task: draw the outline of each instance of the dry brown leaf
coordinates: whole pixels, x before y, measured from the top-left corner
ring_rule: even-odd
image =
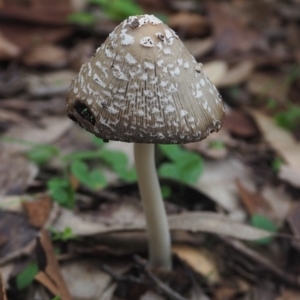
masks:
[[[215,49],[218,54],[223,55],[228,55],[233,53],[239,51],[243,52],[248,51],[256,47],[261,46],[263,40],[260,33],[248,27],[237,19],[234,18],[228,14],[227,10],[230,9],[229,3],[223,2],[210,1],[206,1],[206,3],[216,40],[216,44]]]
[[[108,265],[114,272],[116,274],[120,275],[128,270],[128,266],[130,265],[130,261],[124,263],[121,259],[112,263],[108,258],[106,261],[98,257],[94,259],[80,259],[75,261],[71,261],[66,263],[61,266],[61,271],[63,276],[66,283],[69,288],[71,295],[73,299],[92,299],[111,300],[114,292],[117,286],[113,281],[112,283],[111,277],[105,272],[101,268],[104,264]]]
[[[11,17],[15,19],[27,21],[34,22],[41,24],[57,25],[66,24],[67,20],[67,16],[72,13],[72,9],[71,4],[69,0],[54,0],[50,2],[47,0],[30,0],[26,1],[5,1],[1,13],[8,17]]]
[[[4,136],[15,139],[19,139],[30,142],[38,144],[51,144],[57,140],[67,131],[75,124],[72,121],[65,117],[44,117],[41,121],[38,128],[35,124],[31,124],[31,126],[11,126],[9,130],[7,130]],[[29,150],[30,146],[23,144],[11,143],[2,144],[11,151],[22,151]]]
[[[283,165],[280,169],[279,177],[284,180],[287,180],[291,184],[297,187],[300,187],[300,143],[295,140],[290,132],[278,126],[273,120],[273,119],[257,111],[251,111],[251,114],[259,127],[265,139],[270,145],[285,161],[288,165]]]
[[[49,44],[43,44],[36,46],[27,53],[22,58],[22,62],[26,65],[32,67],[36,67],[41,65],[44,66],[56,68],[62,67],[66,65],[67,63],[67,55],[68,55],[67,51],[63,48],[55,45]]]
[[[151,290],[148,290],[146,293],[141,296],[139,300],[165,300],[167,299],[163,297],[155,292]]]
[[[36,75],[28,74],[26,78],[28,91],[32,96],[49,96],[53,95],[68,92],[71,81],[77,75],[73,71],[67,70],[62,71],[57,71],[51,72],[41,75]]]
[[[238,180],[236,180],[236,182],[241,200],[250,215],[252,215],[258,213],[262,213],[270,217],[274,217],[272,210],[272,209],[269,204],[264,198],[262,195],[254,191],[251,191],[247,188]]]
[[[29,255],[32,251],[34,247],[36,242],[37,230],[30,225],[27,219],[24,215],[16,213],[12,213],[5,211],[0,210],[0,235],[7,239],[6,243],[0,247],[0,266],[7,262],[15,258],[18,258],[25,255]]]
[[[250,93],[259,97],[267,97],[275,99],[281,102],[285,101],[287,96],[289,85],[287,84],[286,75],[282,74],[269,74],[258,71],[253,73],[252,73],[247,82],[247,88]]]
[[[230,87],[236,85],[238,85],[244,82],[248,79],[251,74],[253,70],[255,65],[253,61],[248,60],[244,60],[233,67],[229,69],[225,77],[224,76],[219,84],[219,87]]]
[[[0,60],[5,60],[15,58],[19,56],[20,54],[20,50],[18,46],[5,37],[0,33]]]
[[[233,221],[226,216],[221,214],[216,213],[204,212],[186,212],[176,215],[172,215],[168,217],[169,225],[171,230],[187,230],[193,232],[202,231],[217,234],[228,236],[239,239],[246,240],[255,240],[267,237],[273,236],[273,233],[263,230],[258,229],[251,226],[246,225],[242,223]]]
[[[6,109],[0,108],[0,122],[6,124],[4,123],[8,124],[11,123],[27,125],[30,124],[30,121],[28,120],[29,119],[22,116],[22,115],[13,111]]]
[[[207,195],[216,203],[229,212],[230,218],[235,220],[244,221],[246,217],[244,209],[240,206],[240,202],[237,197],[238,193],[235,180],[239,179],[248,186],[253,186],[253,180],[252,175],[249,170],[239,159],[231,157],[225,158],[227,159],[217,161],[207,160],[204,161],[204,170],[201,177],[195,185],[196,188]]]
[[[184,261],[195,271],[205,277],[208,282],[212,284],[217,284],[220,280],[220,276],[216,261],[214,257],[211,252],[204,248],[197,248],[192,246],[176,244],[172,246],[172,252],[177,255],[180,259]]]
[[[280,168],[279,172],[278,177],[283,180],[290,183],[292,185],[299,188],[300,186],[300,170],[290,166],[284,165],[283,164]]]
[[[245,137],[247,138],[252,137],[258,134],[258,132],[257,128],[251,119],[241,111],[239,110],[230,110],[226,115],[226,117],[223,124],[224,127],[233,134],[238,136]]]
[[[88,40],[83,40],[85,41],[80,42],[72,47],[69,52],[69,59],[70,65],[73,70],[79,71],[79,70],[83,64],[88,63],[88,62],[94,53],[95,51],[95,47],[93,42]]]
[[[197,142],[187,144],[183,145],[183,147],[192,151],[196,151],[202,154],[207,157],[214,159],[224,159],[228,154],[228,150],[226,146],[231,144],[231,146],[235,144],[235,142],[230,136],[226,129],[225,130],[224,125],[221,130],[217,132],[215,132],[211,134],[204,140]],[[225,146],[223,147],[215,147],[213,146],[217,144],[215,143],[221,143]]]
[[[18,46],[22,52],[29,49],[37,43],[35,42],[44,43],[42,42],[50,43],[59,41],[67,37],[72,34],[72,29],[69,25],[67,26],[42,26],[44,25],[36,26],[35,24],[29,23],[24,24],[23,22],[19,22],[15,21],[11,22],[7,22],[3,21],[5,22],[0,23],[0,29],[4,36],[10,40],[10,42]]]
[[[210,38],[202,39],[194,39],[186,40],[184,43],[187,48],[195,58],[199,58],[206,54],[207,53],[213,48],[214,42],[213,38],[209,37]]]
[[[247,292],[251,289],[250,283],[241,278],[237,278],[235,277],[233,278],[231,277],[224,280],[221,284],[216,287],[214,294],[215,298],[214,300],[234,299],[239,296],[237,295],[243,294]]]
[[[40,271],[36,274],[35,279],[36,280],[42,284],[45,287],[54,295],[59,295],[60,292],[58,288],[48,276],[44,272]]]
[[[3,280],[2,281],[1,268],[0,271],[0,300],[7,300],[6,292]]]
[[[286,220],[289,214],[293,208],[294,206],[294,202],[291,196],[282,189],[278,186],[270,185],[265,185],[260,192],[261,195],[266,202],[270,208],[270,210],[273,219],[279,227],[286,222]]]
[[[6,144],[7,148],[4,147],[3,144],[0,144],[0,198],[5,195],[14,195],[23,194],[24,192],[32,182],[38,173],[38,169],[35,165],[31,163],[24,157],[15,153],[8,149],[11,144]]]
[[[233,221],[226,216],[221,214],[205,212],[185,212],[181,214],[172,215],[168,217],[170,229],[173,230],[185,230],[193,232],[207,232],[216,234],[225,235],[239,239],[250,240],[255,240],[267,237],[273,236],[273,233],[246,225],[245,224]],[[52,225],[57,231],[62,231],[67,227],[72,228],[73,235],[85,236],[120,231],[145,230],[145,220],[141,218],[132,218],[130,224],[127,219],[124,225],[121,220],[115,220],[111,219],[109,224],[101,218],[97,219],[85,214],[76,215],[71,211],[62,209],[59,216]]]
[[[228,71],[228,67],[226,62],[225,61],[217,60],[216,61],[212,61],[205,64],[204,63],[203,69],[204,73],[209,77],[212,83],[218,87],[220,82],[222,82],[223,79],[226,75]]]
[[[184,34],[189,37],[202,36],[208,33],[209,28],[209,24],[206,18],[198,14],[186,12],[178,12],[180,13],[172,14],[170,17],[168,23],[169,26],[179,32]]]
[[[42,280],[44,283],[48,282],[52,282],[57,289],[57,294],[60,295],[62,300],[72,300],[70,294],[60,270],[55,254],[54,250],[47,232],[43,228],[40,233],[39,242],[40,247],[40,251],[43,251],[46,260],[46,264],[45,268],[43,272],[50,281]],[[43,275],[38,275],[37,278],[39,280],[45,276]],[[48,283],[45,287],[50,289],[50,285]],[[51,284],[51,290],[53,287]]]
[[[29,223],[34,226],[39,228],[43,226],[46,222],[49,216],[51,210],[52,204],[51,199],[48,195],[44,195],[33,201],[25,201],[23,202],[23,206],[27,214],[29,219]]]
[[[288,290],[283,291],[281,295],[275,298],[277,299],[274,300],[299,300],[300,298],[300,292],[296,290],[292,290],[288,289]]]

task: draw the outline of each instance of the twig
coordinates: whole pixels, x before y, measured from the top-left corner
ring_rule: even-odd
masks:
[[[274,275],[282,280],[288,284],[296,287],[300,287],[300,278],[297,277],[292,275],[288,274],[278,267],[272,262],[257,252],[249,248],[239,241],[226,238],[222,238],[223,241],[227,244],[239,251],[248,257],[252,259],[263,266],[266,269],[273,273]]]
[[[147,283],[143,280],[134,276],[130,275],[120,275],[115,272],[112,268],[107,265],[102,265],[101,268],[102,270],[112,277],[113,280],[117,282],[127,282],[139,284],[144,284]]]
[[[173,290],[167,285],[163,282],[156,276],[152,273],[144,260],[138,256],[136,256],[135,255],[134,260],[145,274],[152,282],[168,299],[175,300],[188,300],[188,299],[182,296],[175,291]]]

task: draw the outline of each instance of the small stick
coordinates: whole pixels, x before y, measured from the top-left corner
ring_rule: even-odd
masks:
[[[131,275],[120,275],[115,272],[112,268],[107,265],[103,264],[105,265],[102,265],[101,269],[109,275],[111,276],[114,281],[119,282],[127,282],[139,284],[143,284],[146,282],[141,279]]]
[[[168,299],[175,300],[188,300],[188,299],[182,296],[172,289],[167,285],[163,282],[156,276],[152,273],[147,265],[146,261],[145,261],[141,258],[139,256],[135,256],[134,259],[134,260],[141,268],[141,269],[145,274],[151,281]]]

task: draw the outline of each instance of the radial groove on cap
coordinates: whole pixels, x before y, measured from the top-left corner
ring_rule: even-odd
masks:
[[[198,141],[206,137],[210,132],[219,130],[224,117],[224,107],[218,92],[202,70],[202,64],[198,63],[185,47],[174,31],[154,16],[144,15],[129,18],[119,25],[109,36],[89,62],[83,65],[78,75],[72,83],[67,99],[67,106],[68,114],[87,130],[104,139],[143,143],[185,143]],[[74,107],[84,107],[82,112]],[[84,104],[78,105],[78,101]]]

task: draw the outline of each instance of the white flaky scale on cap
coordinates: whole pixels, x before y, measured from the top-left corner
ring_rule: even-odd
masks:
[[[202,64],[197,63],[173,30],[152,15],[143,15],[130,17],[117,26],[87,64],[83,65],[77,77],[72,83],[67,99],[67,107],[68,115],[85,129],[106,140],[115,140],[140,143],[159,143],[166,144],[195,142],[205,138],[209,133],[220,129],[224,116],[224,106],[217,90],[202,70]]]

